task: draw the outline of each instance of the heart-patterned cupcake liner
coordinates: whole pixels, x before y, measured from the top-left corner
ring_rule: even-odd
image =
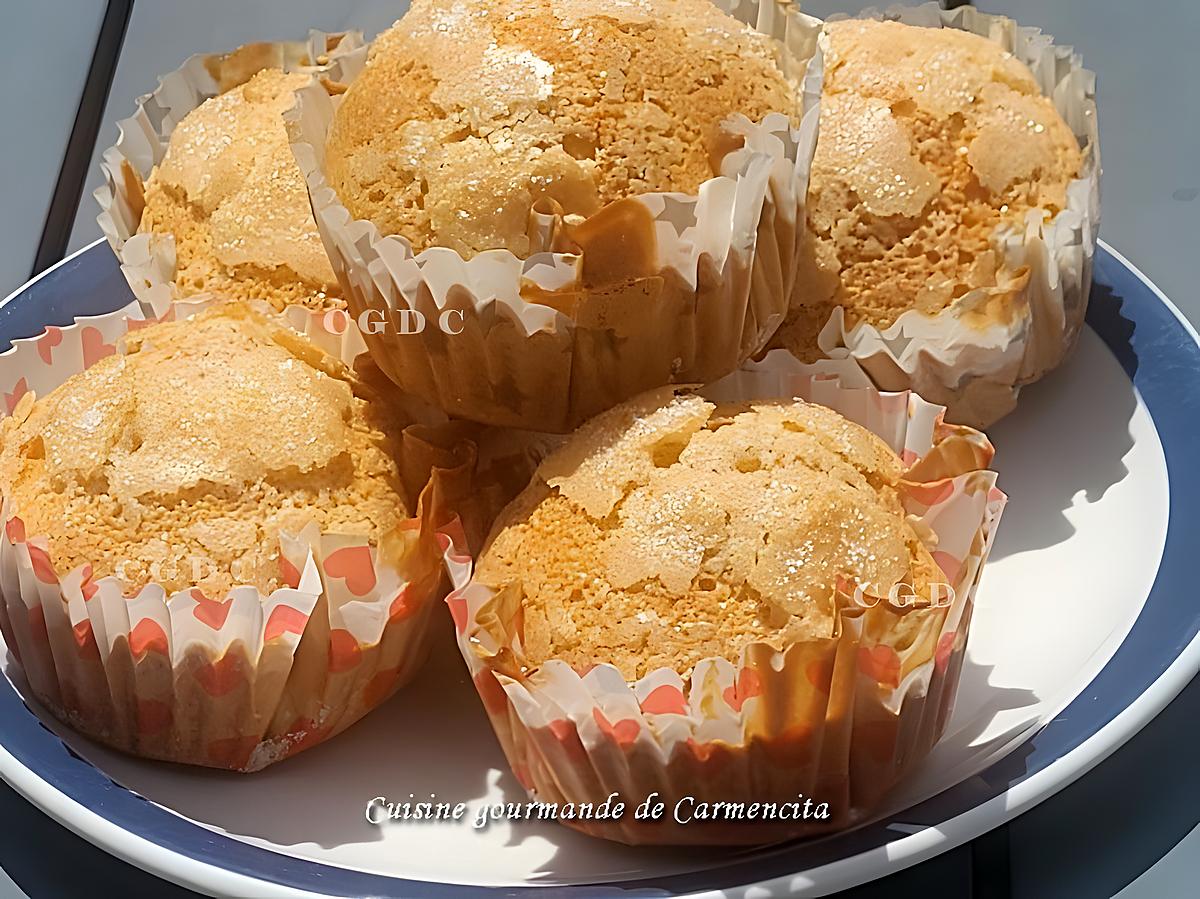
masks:
[[[1005,501],[987,467],[994,450],[981,432],[944,423],[941,409],[908,392],[882,393],[871,387],[847,387],[824,367],[800,366],[788,353],[776,352],[750,370],[739,371],[703,391],[713,401],[747,401],[797,397],[833,408],[880,436],[908,464],[901,495],[953,591],[948,601],[917,611],[861,601],[847,586],[839,590],[835,631],[832,637],[796,643],[780,651],[762,642],[749,646],[735,662],[717,657],[700,661],[687,678],[665,667],[629,684],[614,666],[600,663],[585,671],[553,659],[531,670],[522,663],[522,616],[516,591],[495,592],[473,580],[470,559],[450,559],[455,590],[446,598],[456,623],[459,646],[508,761],[518,779],[539,802],[602,803],[614,791],[626,803],[627,813],[615,821],[578,818],[564,823],[594,835],[632,844],[760,843],[849,826],[869,817],[887,791],[929,752],[947,724],[964,654],[974,595]],[[763,803],[802,803],[828,803],[829,819],[763,819]],[[697,820],[693,814],[700,803],[758,804],[757,820]],[[638,820],[634,807],[655,792],[667,810],[661,820]],[[899,638],[897,626],[906,613],[923,616]],[[672,811],[680,801],[691,821],[680,824]]]
[[[336,735],[385,699],[417,671],[425,657],[428,629],[447,590],[444,556],[462,552],[465,540],[459,519],[449,510],[463,507],[474,464],[474,448],[453,431],[418,425],[405,430],[401,444],[401,475],[415,515],[373,544],[360,537],[320,532],[314,523],[295,535],[280,534],[280,587],[266,596],[253,586],[237,586],[225,597],[206,596],[194,587],[170,595],[154,582],[134,589],[115,576],[94,578],[90,564],[65,572],[55,569],[45,537],[27,532],[18,507],[4,495],[0,541],[0,628],[35,697],[60,719],[98,741],[140,756],[243,771],[256,770]],[[26,414],[34,395],[48,393],[72,375],[116,352],[125,333],[150,323],[136,302],[123,309],[47,330],[38,337],[17,341],[0,359],[5,416]],[[357,352],[339,334],[317,334],[325,317],[291,315],[318,345],[340,349],[348,363]],[[163,319],[183,318],[204,307],[197,302],[168,306]]]
[[[451,249],[437,246],[416,254],[403,235],[382,235],[371,222],[354,220],[328,183],[324,171],[325,141],[340,99],[313,83],[297,93],[298,105],[286,115],[294,153],[307,180],[316,222],[350,309],[358,317],[368,312],[387,327],[364,337],[378,364],[405,393],[416,396],[452,415],[492,425],[561,433],[634,394],[668,383],[703,383],[725,375],[763,348],[786,314],[797,267],[810,162],[815,148],[822,72],[817,40],[820,21],[801,14],[797,5],[771,0],[739,0],[717,4],[782,43],[784,71],[802,87],[802,118],[795,129],[783,114],[770,114],[758,124],[736,115],[726,124],[737,148],[724,156],[718,175],[702,184],[697,195],[651,193],[614,202],[587,220],[588,245],[576,253],[551,252],[553,240],[524,260],[505,250],[490,250],[466,259]],[[532,233],[555,232],[535,211]],[[404,333],[400,325],[413,320],[427,323],[418,333]],[[458,333],[444,333],[439,324],[448,313]]]

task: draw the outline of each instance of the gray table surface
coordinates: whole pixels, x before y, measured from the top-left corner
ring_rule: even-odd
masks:
[[[1200,301],[1192,268],[1200,242],[1200,58],[1193,49],[1200,34],[1200,6],[1154,0],[1138,4],[1101,0],[987,0],[976,5],[1040,27],[1080,49],[1087,65],[1098,73],[1104,180],[1102,237],[1138,266],[1198,325]],[[1061,896],[1183,897],[1200,894],[1200,772],[1187,749],[1200,739],[1200,684],[1194,684],[1131,743],[1076,784],[1011,823],[1006,830],[1011,894],[1022,897]],[[223,50],[246,40],[299,35],[311,24],[331,30],[351,26],[373,33],[399,15],[406,4],[392,0],[277,0],[189,2],[185,0],[139,0],[135,3],[97,143],[97,154],[115,139],[114,121],[132,111],[134,97],[153,88],[156,75],[175,67],[191,52]],[[86,68],[88,37],[97,27],[103,4],[92,0],[53,0],[31,7],[6,6],[5,24],[34,35],[73,30],[59,70],[35,87],[36,127],[18,130],[0,151],[0,171],[25,173],[25,178],[5,178],[7,212],[0,229],[0,282],[14,286],[25,277],[33,255],[30,234],[40,223],[57,168],[57,155],[43,152],[65,140]],[[0,822],[7,836],[0,843],[0,896],[69,896],[103,870],[104,883],[129,895],[175,896],[185,893],[114,862],[53,823],[0,784]],[[855,893],[863,897],[924,892],[963,895],[972,883],[970,850],[963,849]],[[44,52],[37,41],[15,42],[1,68],[17,84]],[[71,236],[72,250],[99,236],[90,196],[85,196]],[[31,95],[9,93],[0,100],[0,115],[26,117]],[[854,11],[860,3],[815,0],[804,7],[816,15]],[[1004,895],[977,880],[975,895]],[[89,192],[100,182],[94,167]]]

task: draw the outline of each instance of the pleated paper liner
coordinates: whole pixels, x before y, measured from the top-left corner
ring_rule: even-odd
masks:
[[[366,50],[360,32],[328,34],[313,29],[305,41],[251,43],[224,54],[195,54],[177,69],[161,77],[157,89],[139,98],[133,115],[118,122],[119,141],[104,152],[101,164],[106,183],[94,193],[101,210],[97,221],[121,264],[121,269],[147,317],[161,317],[173,300],[181,299],[176,288],[176,254],[172,235],[137,233],[144,209],[144,184],[165,155],[172,132],[182,119],[205,101],[243,83],[264,68],[277,68],[290,72],[310,72],[322,84],[339,82],[357,72],[364,62]]]
[[[1021,386],[1037,380],[1059,365],[1075,345],[1086,314],[1100,213],[1100,164],[1094,73],[1084,69],[1079,55],[1036,29],[1022,26],[1003,16],[986,14],[969,5],[947,10],[928,2],[918,7],[891,6],[884,12],[871,8],[859,14],[863,18],[895,20],[912,26],[957,28],[991,39],[1026,64],[1078,140],[1084,155],[1083,170],[1067,188],[1067,207],[1051,219],[1031,210],[1024,223],[1003,227],[992,237],[1002,272],[1008,272],[1007,284],[971,290],[936,316],[910,309],[882,331],[863,320],[850,327],[841,308],[836,309],[818,337],[818,347],[828,358],[855,358],[882,390],[912,389],[930,401],[948,406],[948,418],[983,428],[1014,409]],[[993,294],[1014,293],[1012,320],[978,324],[969,313]]]
[[[383,236],[371,222],[354,220],[325,179],[324,143],[339,100],[314,84],[298,92],[298,106],[286,115],[294,151],[307,180],[316,220],[349,307],[357,315],[368,309],[393,323],[382,333],[365,337],[371,353],[399,388],[455,416],[489,424],[564,433],[596,413],[646,389],[669,383],[707,382],[727,374],[764,345],[783,319],[795,276],[809,168],[815,146],[821,78],[818,21],[777,0],[717,4],[782,42],[785,72],[802,84],[803,118],[794,130],[783,114],[771,114],[758,124],[736,115],[728,124],[735,149],[724,156],[719,175],[702,184],[698,195],[652,193],[615,202],[591,217],[576,233],[584,248],[577,254],[550,252],[552,241],[524,260],[503,249],[483,252],[467,260],[450,249],[433,247],[415,255],[403,235]],[[550,212],[534,211],[529,233],[551,235],[556,231]],[[401,333],[400,318],[418,311],[428,324],[420,333]],[[436,325],[444,312],[451,312],[461,332],[447,335]]]
[[[918,611],[897,612],[887,602],[863,603],[841,588],[833,636],[776,649],[762,643],[750,645],[735,662],[715,657],[701,661],[687,679],[662,668],[628,684],[615,667],[603,663],[583,672],[554,659],[529,672],[521,668],[521,616],[515,591],[494,592],[471,579],[470,560],[451,560],[455,590],[447,599],[456,622],[459,646],[514,774],[538,801],[600,804],[615,791],[627,807],[619,820],[572,819],[564,823],[594,835],[631,844],[752,844],[818,833],[855,824],[869,818],[889,789],[917,765],[941,735],[950,713],[968,636],[973,598],[1005,500],[987,466],[994,451],[979,431],[943,424],[942,409],[910,394],[844,386],[837,377],[776,352],[752,371],[740,371],[703,392],[716,402],[798,397],[832,407],[882,437],[908,464],[902,495],[954,592],[952,601]],[[760,804],[753,820],[674,820],[674,806],[681,801],[686,818],[702,803],[741,803],[743,816],[753,803],[796,803],[791,819],[766,819]],[[666,806],[662,820],[637,820],[634,808],[654,792]],[[829,819],[801,816],[804,799],[828,805]],[[894,630],[904,613],[922,616],[902,641]]]
[[[319,532],[314,524],[296,535],[280,535],[282,587],[265,596],[252,586],[235,587],[227,596],[205,596],[196,588],[169,595],[156,583],[131,590],[116,577],[95,578],[89,564],[64,572],[55,568],[44,536],[27,532],[20,509],[3,496],[3,533],[0,537],[0,627],[35,696],[62,721],[103,743],[140,756],[242,771],[256,770],[336,735],[380,703],[415,673],[425,657],[428,629],[448,588],[444,558],[463,551],[462,526],[451,510],[467,504],[474,450],[453,432],[420,426],[403,432],[401,476],[416,515],[373,544],[360,537]],[[136,302],[117,312],[83,319],[18,342],[0,358],[0,381],[7,415],[26,413],[34,394],[45,395],[72,375],[117,351],[125,332],[146,323]],[[168,306],[165,318],[185,317],[203,303]],[[305,324],[311,334],[322,319],[314,315]]]

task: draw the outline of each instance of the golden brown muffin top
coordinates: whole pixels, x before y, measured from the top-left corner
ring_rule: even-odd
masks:
[[[310,75],[265,68],[242,84],[208,100],[186,115],[173,130],[162,162],[152,172],[146,187],[146,204],[139,231],[175,234],[179,293],[185,296],[207,291],[242,299],[265,299],[278,309],[297,302],[317,309],[340,305],[336,280],[313,219],[305,183],[291,151],[282,114],[294,104],[293,92],[307,84]]]
[[[833,635],[834,593],[841,577],[885,593],[893,583],[926,584],[936,571],[932,558],[905,517],[896,488],[903,469],[899,458],[878,437],[827,408],[796,401],[720,407],[695,396],[673,396],[665,390],[642,395],[593,419],[543,462],[534,483],[502,515],[475,572],[478,580],[493,589],[519,589],[524,611],[524,650],[531,665],[558,658],[578,667],[611,662],[631,681],[664,666],[686,675],[704,657],[723,657],[735,663],[744,647],[760,640],[781,649],[796,641]]]
[[[846,306],[851,322],[863,319],[884,328],[909,308],[934,314],[972,288],[1005,285],[1018,273],[998,271],[999,262],[989,243],[998,225],[1019,222],[1029,210],[1040,207],[1053,215],[1066,206],[1066,186],[1079,173],[1082,157],[1075,137],[1023,63],[989,39],[954,28],[926,28],[891,22],[850,20],[827,24],[828,41],[820,134],[812,171],[809,200],[810,258],[802,268],[796,298],[806,305],[811,322],[792,321],[779,336],[784,345],[810,350],[833,305]]]
[[[501,247],[523,257],[530,252],[529,215],[538,200],[557,204],[565,215],[587,217],[614,199],[656,191],[693,192],[714,174],[714,142],[723,121],[738,112],[757,122],[769,111],[795,112],[798,100],[778,67],[776,42],[736,21],[705,0],[470,0],[460,3],[416,0],[407,14],[374,42],[366,69],[352,82],[336,115],[326,145],[326,172],[339,197],[356,218],[372,220],[384,233],[406,236],[416,250],[443,245],[466,255]]]
[[[30,536],[48,535],[51,560],[60,575],[90,561],[95,578],[116,574],[135,587],[154,580],[171,592],[198,585],[208,596],[222,596],[233,586],[249,582],[266,593],[279,586],[279,533],[296,534],[311,521],[324,531],[378,538],[407,516],[391,439],[396,430],[381,408],[356,395],[358,383],[348,369],[287,328],[237,303],[222,304],[190,320],[154,325],[127,335],[124,352],[106,357],[37,401],[24,400],[0,428],[0,485]]]

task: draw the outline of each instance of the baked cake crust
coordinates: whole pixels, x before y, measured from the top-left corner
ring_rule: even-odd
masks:
[[[892,585],[903,582],[925,597],[939,570],[903,510],[897,488],[904,469],[899,458],[876,436],[829,409],[800,401],[718,406],[701,398],[655,391],[596,417],[542,463],[534,483],[503,514],[476,569],[476,580],[493,590],[519,589],[523,606],[523,651],[530,667],[558,658],[582,670],[599,663],[612,663],[630,682],[662,666],[685,674],[704,657],[737,660],[748,643],[764,642],[780,650],[798,641],[833,637],[836,617],[835,592],[850,582],[883,597]],[[902,621],[891,638],[902,641],[907,629]]]

